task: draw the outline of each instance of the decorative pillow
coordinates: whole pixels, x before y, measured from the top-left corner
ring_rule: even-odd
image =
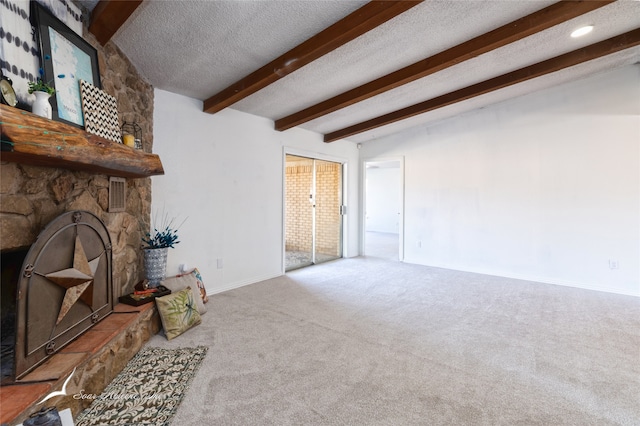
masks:
[[[197,282],[198,288],[203,302],[206,303],[208,302],[208,298],[206,290],[203,282],[202,277],[198,269],[194,267],[193,271],[183,274],[177,276],[187,275],[191,275],[190,274],[194,276]]]
[[[155,298],[156,303],[160,316],[164,331],[168,340],[175,338],[192,327],[201,323],[201,319],[194,302],[199,298],[194,296],[190,286],[180,291],[164,296]]]
[[[172,293],[177,292],[186,288],[189,287],[193,289],[198,289],[198,285],[194,274],[187,274],[185,275],[181,275],[174,277],[168,278],[162,281],[161,284],[162,285],[169,289]],[[199,290],[198,292],[194,291],[195,305],[197,309],[199,314],[204,314],[207,310],[202,299],[199,295]]]

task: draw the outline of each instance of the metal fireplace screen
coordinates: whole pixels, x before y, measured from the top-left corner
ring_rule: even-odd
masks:
[[[23,264],[18,290],[15,359],[15,378],[19,379],[56,352],[110,313],[113,309],[112,272],[112,258],[110,236],[103,222],[90,212],[76,211],[62,214],[44,229],[30,249]]]

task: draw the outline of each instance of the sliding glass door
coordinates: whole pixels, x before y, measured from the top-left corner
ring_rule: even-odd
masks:
[[[285,217],[285,270],[290,270],[342,257],[342,165],[339,163],[291,155],[287,155],[285,173]]]
[[[342,235],[342,216],[341,212],[342,202],[341,192],[342,182],[341,173],[342,165],[334,162],[315,160],[315,201],[314,216],[315,232],[314,236],[315,250],[314,264],[342,257],[341,243]]]

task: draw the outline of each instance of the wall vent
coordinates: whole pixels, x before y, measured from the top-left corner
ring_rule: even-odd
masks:
[[[108,212],[122,212],[126,210],[126,179],[118,177],[109,177],[109,205]]]

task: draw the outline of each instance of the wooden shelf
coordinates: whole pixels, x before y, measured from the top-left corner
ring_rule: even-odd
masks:
[[[0,160],[40,166],[63,168],[130,178],[139,178],[165,174],[159,155],[143,152],[86,132],[82,129],[63,123],[40,117],[29,112],[5,105],[0,105],[1,149]]]

